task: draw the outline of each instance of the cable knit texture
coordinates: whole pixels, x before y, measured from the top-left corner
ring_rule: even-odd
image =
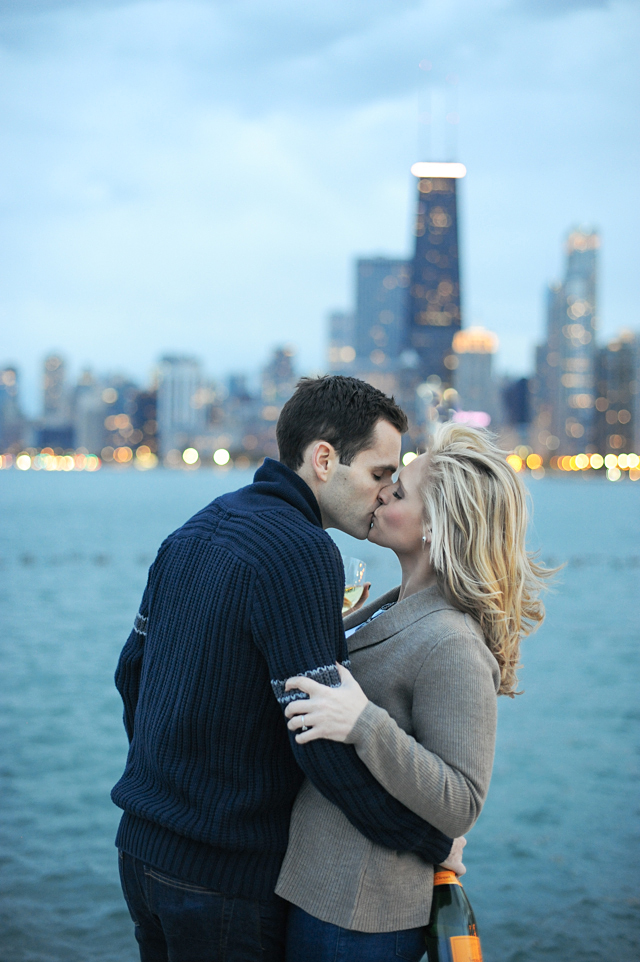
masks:
[[[112,792],[113,802],[124,810],[116,841],[117,846],[166,873],[227,894],[262,899],[272,895],[287,843],[292,804],[305,774],[320,793],[336,805],[359,832],[380,846],[414,852],[416,857],[435,863],[447,855],[452,840],[408,809],[381,786],[358,757],[355,747],[321,740],[299,747],[288,733],[281,711],[291,696],[283,690],[287,678],[304,672],[327,684],[337,684],[336,661],[347,662],[347,651],[341,615],[344,575],[338,548],[322,528],[319,506],[303,479],[280,463],[267,459],[250,486],[216,499],[165,540],[151,568],[139,612],[117,667],[116,683],[124,701],[124,723],[131,744],[124,773]]]
[[[349,737],[360,757],[383,786],[400,801],[441,830],[455,836],[467,832],[478,818],[489,788],[496,732],[496,695],[500,680],[498,664],[489,650],[476,622],[448,604],[435,584],[401,601],[349,636],[352,671],[370,700],[360,715]],[[276,890],[280,895],[316,917],[342,927],[367,932],[385,932],[417,927],[428,923],[432,893],[433,868],[410,852],[388,851],[356,831],[348,819],[307,780],[295,804],[289,845]],[[348,629],[366,621],[381,605],[398,599],[398,587],[345,620]]]

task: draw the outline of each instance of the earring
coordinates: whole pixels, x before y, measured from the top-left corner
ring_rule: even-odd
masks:
[[[427,540],[425,535],[422,536],[422,541],[423,545],[426,544],[426,540]]]

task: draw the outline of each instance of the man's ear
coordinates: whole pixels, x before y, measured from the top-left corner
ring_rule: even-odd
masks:
[[[313,446],[311,453],[310,463],[313,472],[318,480],[322,482],[328,481],[337,458],[337,454],[334,447],[330,443],[323,441],[318,441]]]

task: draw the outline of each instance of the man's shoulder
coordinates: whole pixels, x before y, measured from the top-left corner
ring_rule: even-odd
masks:
[[[229,512],[220,528],[220,533],[226,532],[236,543],[250,541],[257,561],[267,556],[277,559],[301,559],[310,555],[318,555],[336,564],[339,559],[339,551],[334,541],[322,528],[312,523],[294,509],[285,505],[268,510],[255,512],[245,515],[241,512]]]
[[[334,541],[321,527],[313,523],[292,505],[283,501],[257,496],[249,487],[222,495],[201,509],[165,540],[164,544],[186,539],[208,540],[253,565],[259,565],[268,557],[295,559],[312,551],[338,564],[339,552]]]

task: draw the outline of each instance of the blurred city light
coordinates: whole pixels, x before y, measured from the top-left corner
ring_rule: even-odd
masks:
[[[520,472],[523,467],[523,460],[519,455],[515,454],[511,454],[507,456],[506,460],[516,473]]]
[[[189,447],[183,451],[182,456],[184,462],[188,465],[193,465],[197,463],[199,459],[199,454],[197,450],[193,447]]]
[[[418,457],[417,452],[410,451],[405,453],[402,459],[403,466],[405,466],[409,464]]]
[[[452,420],[457,423],[467,424],[473,427],[486,428],[490,425],[492,419],[489,413],[482,411],[460,411],[454,411]]]
[[[466,174],[466,167],[460,163],[417,162],[412,165],[411,172],[415,177],[422,178],[463,178]]]
[[[230,459],[230,455],[229,451],[223,448],[219,448],[214,452],[213,456],[213,460],[216,465],[221,466],[227,465]]]

